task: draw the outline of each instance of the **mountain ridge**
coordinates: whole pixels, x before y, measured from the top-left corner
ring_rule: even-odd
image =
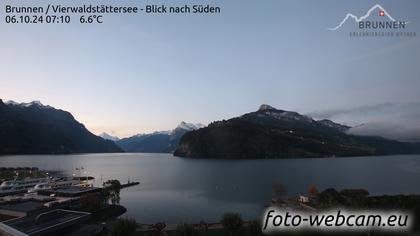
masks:
[[[102,133],[98,135],[100,137],[106,140],[115,141],[113,142],[120,140],[120,138],[116,136],[113,136],[105,132],[102,132]]]
[[[204,125],[199,123],[195,124],[182,121],[177,127],[172,130],[166,131],[157,131],[150,133],[133,135],[133,136],[121,139],[115,143],[126,152],[140,152],[163,153],[169,153],[173,152],[176,148],[182,136],[186,133],[190,131],[204,127]]]
[[[326,157],[333,156],[363,156],[375,155],[420,153],[420,145],[400,142],[377,137],[367,137],[351,135],[346,133],[350,127],[336,123],[330,120],[315,120],[310,117],[291,111],[280,110],[268,105],[263,105],[256,111],[226,120],[213,122],[204,128],[186,133],[179,142],[178,148],[174,152],[175,156],[198,158],[243,159],[268,158]]]
[[[18,103],[11,101],[5,103],[0,98],[0,154],[59,154],[82,153],[121,152],[123,151],[111,141],[107,141],[93,134],[82,124],[77,121],[69,112],[45,105],[38,101],[27,103]]]

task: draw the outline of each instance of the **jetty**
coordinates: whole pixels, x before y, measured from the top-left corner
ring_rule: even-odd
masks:
[[[133,186],[138,185],[141,183],[139,182],[129,182],[125,184],[121,184],[121,188],[125,188]]]

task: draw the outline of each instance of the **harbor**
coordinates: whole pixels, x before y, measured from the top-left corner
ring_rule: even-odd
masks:
[[[129,182],[122,184],[117,180],[110,180],[104,183],[102,187],[94,187],[92,183],[95,178],[91,176],[62,176],[58,173],[51,174],[51,172],[41,171],[36,168],[8,168],[1,171],[2,177],[0,187],[0,235],[47,235],[52,233],[61,232],[60,230],[72,228],[69,232],[78,231],[81,223],[88,223],[92,226],[85,234],[97,233],[102,231],[105,227],[100,223],[103,221],[111,222],[126,211],[124,207],[118,205],[118,201],[113,198],[119,198],[119,193],[120,189],[129,187],[140,184],[139,182]],[[86,232],[86,228],[82,227]]]

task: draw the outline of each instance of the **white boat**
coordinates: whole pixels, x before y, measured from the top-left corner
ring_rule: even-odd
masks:
[[[34,187],[29,189],[28,192],[29,193],[35,193],[41,190],[47,190],[52,188],[50,183],[40,183],[34,186]]]
[[[10,195],[19,193],[24,192],[37,185],[37,184],[48,183],[50,179],[48,178],[27,178],[25,179],[19,180],[15,179],[15,180],[4,181],[0,186],[0,196]]]
[[[41,190],[45,190],[63,187],[72,186],[80,184],[80,182],[81,181],[72,179],[70,178],[62,177],[60,178],[54,178],[49,181],[45,183],[41,183],[37,184],[32,188],[31,187],[28,191],[28,193],[33,193],[37,192]]]

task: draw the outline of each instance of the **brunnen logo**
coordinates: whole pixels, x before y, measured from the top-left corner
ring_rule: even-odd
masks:
[[[412,37],[416,37],[416,32],[408,32],[407,29],[410,22],[406,21],[397,20],[390,15],[388,11],[384,9],[381,5],[377,4],[368,10],[366,14],[359,17],[351,13],[347,13],[343,20],[336,26],[327,29],[331,31],[336,31],[340,29],[348,20],[354,20],[355,23],[357,23],[358,31],[353,31],[348,34],[352,37]],[[377,15],[376,19],[381,19],[379,20],[369,20],[369,18],[374,18],[375,14]]]

